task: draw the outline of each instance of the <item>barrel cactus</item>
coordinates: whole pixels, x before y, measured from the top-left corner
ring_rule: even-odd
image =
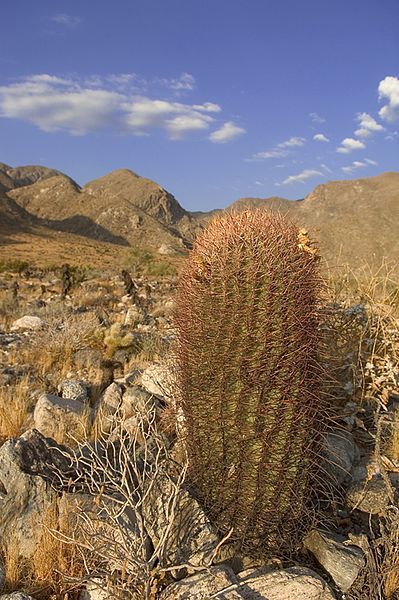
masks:
[[[177,353],[177,376],[179,384],[179,400],[184,417],[185,441],[189,458],[189,475],[199,495],[221,532],[233,531],[233,537],[241,547],[253,552],[285,552],[295,544],[296,534],[305,522],[318,474],[320,440],[326,422],[321,390],[319,303],[320,282],[317,253],[306,233],[276,214],[259,209],[224,215],[210,223],[197,240],[181,276],[176,305]]]

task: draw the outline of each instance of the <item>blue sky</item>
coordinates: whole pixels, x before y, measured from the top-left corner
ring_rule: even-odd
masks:
[[[82,184],[117,168],[127,168],[154,180],[173,193],[186,209],[203,210],[225,206],[240,197],[277,195],[292,199],[304,197],[318,184],[331,180],[364,177],[399,169],[399,4],[397,0],[208,0],[42,0],[17,0],[2,9],[3,23],[0,45],[0,161],[13,165],[42,164],[62,170]]]

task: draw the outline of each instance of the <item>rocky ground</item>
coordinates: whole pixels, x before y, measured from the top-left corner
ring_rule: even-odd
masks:
[[[237,553],[227,538],[221,539],[185,480],[187,461],[174,424],[182,422],[176,410],[171,349],[173,345],[172,308],[176,281],[173,277],[129,279],[127,273],[82,275],[30,270],[25,273],[2,273],[0,281],[0,524],[2,559],[0,570],[1,598],[103,599],[108,598],[199,599],[370,599],[399,598],[399,348],[398,287],[376,285],[351,293],[338,286],[326,303],[326,366],[329,372],[331,401],[335,419],[326,438],[322,460],[325,482],[331,493],[320,509],[320,520],[308,534],[294,557],[255,558]]]

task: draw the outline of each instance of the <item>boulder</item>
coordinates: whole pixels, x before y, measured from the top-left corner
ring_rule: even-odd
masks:
[[[0,536],[4,543],[12,543],[18,545],[20,555],[28,559],[32,556],[41,533],[41,526],[46,515],[48,509],[55,499],[55,495],[41,478],[26,474],[22,470],[18,451],[16,450],[17,440],[11,439],[4,443],[0,450],[0,480],[6,490],[6,494],[0,502]]]
[[[37,330],[43,328],[45,324],[42,319],[36,316],[26,315],[14,321],[11,326],[11,331],[26,330]]]
[[[88,388],[86,384],[82,381],[78,380],[65,380],[59,384],[57,392],[60,393],[62,398],[72,400],[78,401],[83,403],[88,402],[89,398],[88,393]]]
[[[33,413],[35,428],[45,436],[58,439],[66,434],[76,435],[81,436],[84,431],[91,416],[91,412],[87,404],[83,403],[79,400],[64,398],[51,394],[44,393],[39,396]]]
[[[144,370],[139,378],[139,382],[144,389],[150,393],[169,400],[173,394],[173,379],[171,371],[167,366],[160,364],[152,364]]]
[[[160,600],[208,600],[214,595],[225,600],[253,600],[257,599],[278,600],[335,600],[335,596],[326,582],[312,570],[304,567],[295,567],[279,570],[272,570],[267,567],[244,571],[235,576],[232,570],[228,567],[221,565],[212,567],[193,576],[186,578],[167,587],[160,596]]]
[[[344,538],[316,530],[312,530],[306,537],[304,541],[304,545],[315,557],[318,562],[331,577],[339,589],[344,592],[348,591],[356,579],[360,571],[365,564],[364,554],[360,548],[352,545],[343,545]]]
[[[145,526],[154,547],[157,548],[168,527],[169,532],[164,542],[165,546],[161,556],[161,563],[165,566],[171,566],[190,565],[194,567],[208,565],[218,543],[219,539],[210,522],[198,502],[183,487],[177,490],[169,477],[160,472],[155,478],[145,494],[142,508]],[[173,499],[175,503],[173,512],[171,512]]]
[[[359,453],[352,434],[346,430],[337,428],[327,433],[324,437],[322,464],[322,468],[333,486],[339,485],[350,479],[354,463],[358,459]]]
[[[5,594],[0,596],[0,600],[34,600],[34,598],[24,592],[13,592],[9,594]]]
[[[346,495],[346,505],[352,510],[358,510],[370,514],[376,515],[385,513],[386,509],[391,503],[386,484],[381,475],[377,473],[370,477],[355,481],[350,486]]]
[[[208,600],[214,593],[236,584],[238,580],[231,568],[223,565],[218,565],[184,579],[169,586],[161,593],[160,600]],[[223,594],[223,598],[237,599],[244,597],[233,591],[228,595]]]

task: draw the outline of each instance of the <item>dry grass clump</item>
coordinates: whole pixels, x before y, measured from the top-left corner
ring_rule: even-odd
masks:
[[[357,276],[348,269],[339,280],[336,273],[329,277],[328,286],[331,295],[329,308],[330,322],[327,333],[330,361],[334,379],[341,384],[337,389],[343,400],[354,399],[361,402],[378,402],[385,408],[390,396],[399,392],[399,283],[392,278],[389,269],[385,266],[372,276],[365,268],[364,276]]]
[[[0,444],[12,437],[18,437],[25,430],[29,417],[30,400],[29,389],[29,378],[24,377],[13,385],[0,387]]]
[[[45,327],[36,333],[29,342],[18,354],[12,357],[15,364],[23,364],[29,367],[38,375],[44,377],[56,377],[57,382],[69,372],[74,367],[74,356],[76,352],[89,348],[96,348],[101,349],[103,345],[102,339],[103,335],[98,321],[95,315],[91,313],[73,314],[64,319],[56,318],[47,320]]]
[[[78,598],[78,593],[84,573],[84,561],[79,547],[61,540],[61,536],[70,537],[72,533],[66,510],[63,517],[59,515],[58,501],[56,500],[47,510],[45,517],[41,526],[41,533],[33,556],[29,560],[20,556],[18,539],[11,539],[2,552],[6,575],[4,591],[9,593],[13,591],[22,590],[40,600],[57,599],[73,600]]]

